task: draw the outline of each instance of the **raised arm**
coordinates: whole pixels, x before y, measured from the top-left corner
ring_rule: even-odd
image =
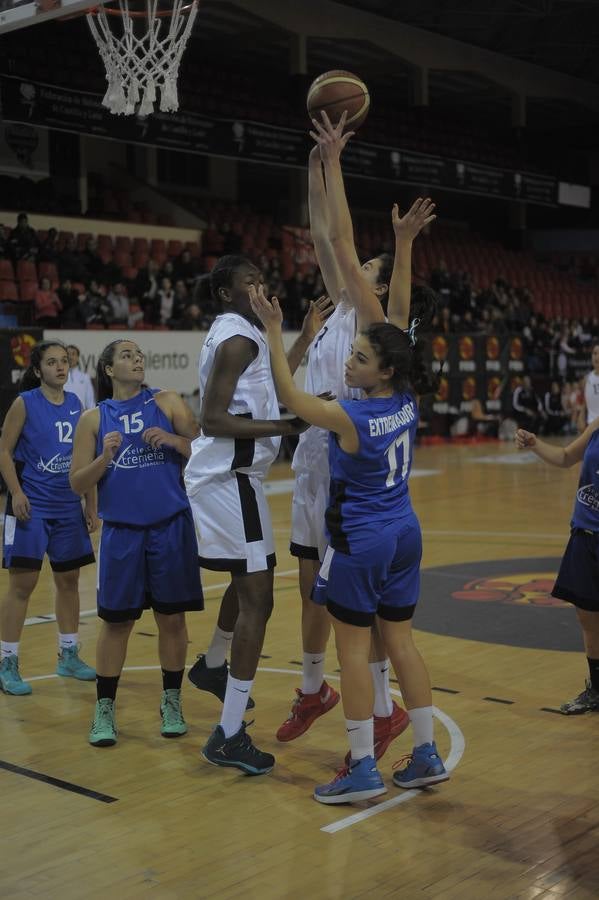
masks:
[[[352,133],[342,134],[346,116],[345,112],[336,127],[332,126],[326,112],[322,112],[323,123],[313,120],[316,131],[309,132],[319,146],[326,179],[326,192],[329,223],[329,239],[345,290],[349,301],[356,311],[358,331],[376,322],[382,322],[385,318],[379,299],[363,273],[356,251],[353,233],[353,227],[345,190],[340,159],[341,153]]]
[[[310,226],[310,230],[316,258],[326,290],[334,305],[338,304],[343,286],[343,282],[329,238],[329,221],[328,204],[322,166],[320,149],[317,144],[312,150],[309,157],[308,180],[308,191]]]
[[[353,422],[338,402],[321,399],[298,389],[294,381],[285,355],[281,331],[282,313],[276,297],[270,303],[264,293],[264,287],[260,285],[257,292],[252,286],[249,291],[253,311],[261,320],[265,327],[270,349],[272,370],[279,399],[286,407],[306,422],[339,434],[341,446],[348,452],[357,453],[359,443],[357,433]]]
[[[205,436],[247,439],[280,436],[297,433],[298,427],[288,420],[257,420],[234,415],[228,412],[239,377],[257,356],[257,345],[248,338],[241,335],[237,335],[222,342],[216,351],[214,363],[207,382],[200,417],[200,425]]]
[[[392,211],[392,221],[395,238],[395,253],[393,269],[389,287],[389,296],[387,312],[388,322],[405,331],[410,325],[409,315],[410,311],[412,272],[411,262],[413,241],[424,227],[437,218],[433,213],[435,206],[430,199],[418,198],[404,216],[400,218],[398,206],[394,204]]]
[[[540,439],[535,435],[523,429],[518,429],[515,436],[515,442],[518,449],[531,449],[539,458],[548,463],[563,468],[568,468],[582,461],[587,446],[592,435],[599,427],[599,418],[589,425],[580,436],[565,447],[550,444]]]
[[[300,333],[287,353],[287,362],[293,376],[314,339],[328,318],[334,310],[334,305],[328,296],[322,296],[316,301],[310,301],[309,308],[304,318]]]

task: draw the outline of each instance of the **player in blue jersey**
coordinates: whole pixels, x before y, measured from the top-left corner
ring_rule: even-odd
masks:
[[[520,429],[516,432],[515,441],[519,449],[530,449],[545,462],[563,468],[568,468],[582,462],[578,489],[576,495],[571,523],[571,534],[561,563],[552,595],[573,604],[582,629],[589,674],[584,690],[576,698],[561,705],[561,712],[566,715],[582,714],[588,711],[599,711],[599,419],[595,419],[577,438],[565,447],[552,445],[540,439],[533,433]]]
[[[67,348],[58,341],[45,341],[32,348],[30,364],[21,381],[21,391],[7,412],[0,437],[0,470],[9,490],[4,521],[3,566],[9,570],[8,590],[0,606],[0,635],[1,643],[0,688],[8,694],[31,694],[32,688],[19,674],[19,645],[29,599],[38,581],[44,555],[49,557],[56,588],[56,617],[59,635],[58,675],[93,681],[96,672],[78,656],[79,599],[78,584],[80,567],[95,562],[89,534],[98,527],[94,487],[86,493],[85,515],[82,510],[80,499],[70,488],[69,479],[74,432],[82,412],[81,403],[75,394],[63,390],[69,371]]]
[[[97,646],[97,702],[89,739],[93,746],[108,746],[116,743],[117,731],[114,715],[114,702],[131,629],[146,607],[153,610],[159,633],[158,646],[163,682],[160,710],[162,720],[161,735],[174,738],[187,732],[181,708],[181,686],[187,647],[185,612],[204,609],[195,532],[191,511],[182,482],[182,461],[189,456],[191,440],[198,430],[191,412],[178,393],[144,388],[144,357],[138,346],[130,340],[115,340],[104,349],[98,361],[98,407],[83,414],[75,438],[71,479],[72,489],[81,494],[98,484],[98,511],[103,523],[99,554],[97,602],[102,625]]]
[[[435,219],[433,202],[419,198],[402,217],[397,207],[393,207],[393,227],[396,239],[395,257],[385,253],[368,260],[356,269],[346,291],[334,244],[345,233],[353,245],[353,227],[345,194],[340,157],[345,141],[342,120],[336,129],[328,127],[337,152],[329,152],[326,161],[326,182],[321,149],[318,144],[311,150],[309,161],[309,192],[310,226],[316,256],[327,291],[336,305],[335,312],[318,335],[310,352],[306,377],[306,390],[314,395],[329,389],[340,399],[359,397],[359,391],[352,391],[343,381],[344,364],[357,331],[384,319],[387,310],[394,324],[404,329],[429,326],[436,307],[436,296],[427,288],[412,289],[411,266],[412,243],[420,231]],[[292,506],[291,554],[298,557],[299,583],[302,602],[302,634],[303,652],[302,685],[296,692],[289,716],[276,732],[278,741],[291,741],[305,733],[314,721],[334,707],[340,696],[324,679],[325,651],[331,627],[327,611],[312,602],[311,593],[326,547],[324,513],[329,491],[327,431],[311,427],[300,439],[292,464],[295,476]],[[389,689],[389,663],[377,632],[374,627],[370,666],[374,687],[375,757],[380,759],[388,747],[409,725],[408,714],[392,699]],[[331,124],[325,118],[324,127]]]
[[[361,390],[366,399],[329,402],[297,390],[284,357],[281,332],[282,315],[276,298],[270,304],[262,289],[252,289],[252,308],[265,325],[270,347],[273,372],[279,398],[295,414],[329,431],[330,502],[326,514],[329,543],[314,589],[314,601],[326,605],[334,628],[341,673],[341,692],[350,746],[350,764],[329,784],[316,788],[314,797],[322,803],[337,803],[374,797],[386,791],[374,757],[373,687],[369,669],[370,630],[375,620],[399,682],[414,732],[415,746],[408,765],[394,775],[394,782],[401,787],[420,787],[448,779],[433,739],[432,697],[427,669],[412,640],[411,621],[418,598],[421,537],[418,521],[412,509],[407,484],[418,417],[415,393],[429,387],[419,349],[402,330],[388,323],[375,323],[356,336],[346,367],[346,385]]]

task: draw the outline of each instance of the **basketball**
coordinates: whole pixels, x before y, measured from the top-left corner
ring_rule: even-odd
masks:
[[[344,129],[354,131],[361,126],[367,116],[370,104],[370,98],[368,88],[360,77],[350,72],[341,70],[333,70],[324,73],[317,77],[310,86],[307,96],[307,107],[310,117],[321,121],[321,111],[325,110],[333,125],[337,124],[346,109],[348,114]]]

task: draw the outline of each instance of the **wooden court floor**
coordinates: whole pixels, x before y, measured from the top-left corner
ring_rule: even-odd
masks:
[[[380,764],[389,792],[371,803],[325,808],[310,797],[315,784],[330,779],[346,748],[341,705],[295,742],[280,746],[273,737],[300,682],[299,600],[294,563],[287,550],[290,519],[289,467],[276,465],[272,478],[276,490],[271,497],[277,540],[276,601],[254,690],[256,744],[275,753],[278,765],[268,777],[252,778],[206,765],[198,752],[219,714],[219,701],[185,683],[184,705],[190,733],[177,741],[165,741],[159,734],[160,673],[157,667],[155,623],[147,612],[134,630],[117,703],[120,738],[115,748],[93,749],[86,742],[94,698],[94,685],[54,678],[56,625],[34,618],[53,613],[52,586],[46,569],[31,604],[21,650],[23,675],[34,678],[34,693],[27,698],[0,696],[0,778],[2,805],[0,832],[0,898],[10,898],[168,900],[183,898],[327,898],[416,898],[526,900],[599,897],[599,774],[596,748],[599,714],[568,718],[541,710],[557,706],[581,691],[587,667],[582,653],[533,649],[418,631],[417,640],[430,668],[437,708],[436,737],[441,751],[454,767],[449,783],[424,792],[401,792],[391,783],[391,763],[411,748],[409,731],[393,744]],[[511,446],[489,445],[418,448],[415,466],[424,473],[412,479],[412,498],[424,530],[424,567],[444,571],[461,564],[530,559],[560,556],[565,542],[578,472],[551,469],[538,462],[510,464]],[[189,617],[189,664],[204,649],[214,624],[224,577],[203,572],[207,611]],[[91,566],[81,572],[82,656],[93,663],[97,621],[93,614],[95,574]],[[327,673],[336,678],[337,664],[332,643],[327,654]],[[505,615],[503,606],[490,604],[488,616]],[[59,781],[36,780],[33,772]],[[68,784],[88,790],[73,793]]]

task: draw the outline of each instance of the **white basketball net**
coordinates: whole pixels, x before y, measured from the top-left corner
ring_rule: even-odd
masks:
[[[108,87],[102,103],[112,114],[145,116],[153,112],[158,90],[160,94],[159,110],[163,112],[175,112],[179,106],[177,83],[180,62],[198,11],[199,0],[174,0],[171,15],[163,18],[157,16],[157,0],[146,0],[147,13],[147,32],[140,38],[134,34],[134,18],[130,16],[127,0],[119,0],[120,16],[109,16],[101,4],[94,13],[86,14],[87,21],[105,66]],[[123,35],[119,38],[111,29],[109,17],[122,22]]]

